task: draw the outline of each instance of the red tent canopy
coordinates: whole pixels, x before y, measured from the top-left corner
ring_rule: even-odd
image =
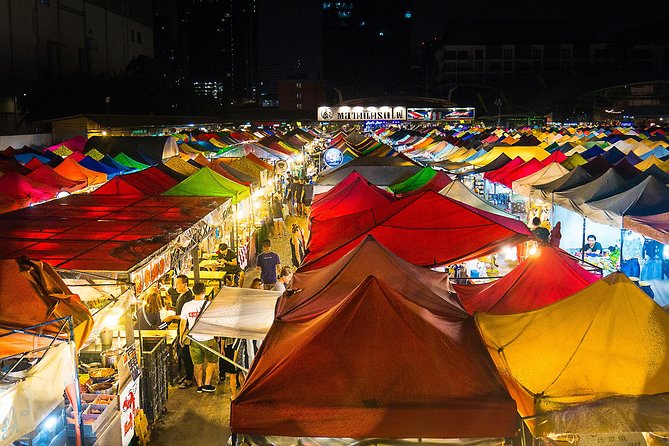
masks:
[[[421,266],[430,266],[446,264],[495,252],[505,245],[516,244],[532,237],[528,228],[520,221],[483,211],[456,201],[432,191],[427,191],[386,205],[344,216],[321,221],[317,220],[312,221],[310,242],[302,268],[307,269],[320,268],[333,262],[356,246],[367,234],[372,235],[394,253],[413,264]]]
[[[513,181],[529,176],[545,167],[539,160],[532,158],[531,160],[511,170],[497,176],[494,180],[496,182],[504,185],[511,189]]]
[[[459,301],[454,298],[454,292],[446,274],[410,264],[388,250],[371,236],[367,236],[351,251],[333,263],[323,268],[309,271],[298,269],[293,278],[291,287],[297,291],[289,296],[285,295],[279,299],[276,309],[276,317],[282,320],[294,320],[317,315],[335,306],[352,290],[368,276],[372,275],[385,282],[394,284],[394,289],[417,303],[433,312],[451,317],[464,316],[464,309]]]
[[[517,157],[507,163],[502,167],[498,169],[491,171],[485,172],[484,177],[490,181],[496,181],[497,177],[505,174],[525,163],[525,161],[521,157]]]
[[[229,200],[215,197],[173,197],[161,196],[143,197],[76,194],[57,200],[0,215],[0,259],[12,259],[23,255],[44,260],[57,267],[92,271],[128,271],[167,245],[181,233],[192,227],[209,214],[223,205]]]
[[[394,287],[370,275],[335,305],[315,317],[298,321],[275,321],[264,341],[243,388],[231,407],[231,428],[234,432],[252,434],[322,437],[387,438],[423,437],[440,438],[465,437],[502,437],[515,435],[518,424],[515,404],[504,387],[471,319],[451,318],[431,311],[396,291]]]
[[[0,179],[0,194],[16,200],[28,200],[29,203],[33,203],[48,200],[54,198],[62,189],[53,185],[47,184],[32,180],[16,172],[6,172]]]
[[[29,162],[23,166],[31,171],[33,171],[37,169],[45,164],[36,157],[32,157]]]
[[[310,215],[311,220],[324,220],[354,213],[364,210],[387,204],[396,200],[393,196],[387,192],[370,183],[363,177],[355,173],[355,178],[342,188],[338,186],[334,188],[326,194],[327,196],[312,204]]]
[[[365,181],[367,181],[364,177],[357,172],[358,171],[353,170],[350,174],[346,176],[343,180],[326,192],[319,194],[315,195],[312,203],[312,207],[311,211],[313,212],[314,206],[316,206],[316,203],[332,194],[337,194],[341,190],[345,188],[358,179]],[[392,197],[392,194],[388,194],[389,197]]]
[[[267,163],[252,153],[247,153],[245,157],[257,165],[265,169],[273,172],[274,168],[271,164]]]
[[[50,185],[57,188],[61,191],[72,192],[86,187],[86,183],[81,181],[76,181],[66,178],[59,174],[50,166],[43,164],[27,175],[28,179]],[[36,161],[36,158],[32,159]]]
[[[156,167],[152,166],[144,170],[129,174],[116,176],[93,193],[99,195],[116,195],[139,196],[160,195],[177,184],[179,182]]]
[[[543,160],[541,162],[544,167],[554,162],[559,163],[560,163],[564,162],[567,158],[567,156],[562,152],[558,150],[556,150],[549,156]]]
[[[558,248],[546,245],[539,248],[537,255],[530,257],[499,280],[490,283],[470,285],[453,285],[462,303],[469,313],[484,312],[495,314],[507,314],[527,312],[546,306],[573,294],[590,284],[601,278],[583,268],[566,253]]]

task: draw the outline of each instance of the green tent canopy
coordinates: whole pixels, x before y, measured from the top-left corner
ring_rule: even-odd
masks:
[[[172,196],[190,196],[213,197],[222,197],[231,198],[234,205],[250,196],[250,189],[224,177],[207,167],[204,167],[195,173],[165,192],[163,195]]]
[[[134,169],[141,170],[148,168],[150,166],[135,160],[126,155],[126,154],[122,152],[117,155],[113,157],[114,160],[121,164]]]
[[[576,167],[580,165],[586,164],[587,162],[579,153],[575,153],[567,158],[567,159],[560,164],[568,170],[572,170]]]
[[[438,173],[428,165],[409,178],[401,182],[389,186],[389,189],[396,194],[400,194],[415,190],[426,184]]]

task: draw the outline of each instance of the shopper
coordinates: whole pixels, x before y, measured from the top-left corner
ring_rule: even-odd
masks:
[[[532,227],[531,232],[540,240],[545,243],[549,243],[550,232],[545,227],[541,226],[541,221],[538,217],[534,217],[532,221]]]
[[[136,316],[137,322],[136,327],[140,330],[156,330],[160,329],[162,324],[161,315],[161,311],[163,308],[160,292],[150,291],[145,302],[141,303],[136,312]]]
[[[292,226],[290,243],[291,249],[291,257],[292,263],[295,268],[299,267],[304,257],[305,253],[304,244],[304,240],[302,235],[301,230],[298,224],[293,224]]]
[[[216,389],[211,383],[212,378],[218,361],[218,357],[215,351],[218,351],[218,345],[213,336],[205,335],[191,334],[192,341],[190,345],[190,353],[192,361],[194,365],[194,372],[198,393],[206,392],[213,393]],[[193,286],[194,299],[184,304],[180,313],[181,322],[179,328],[179,338],[181,343],[185,344],[188,339],[186,336],[187,330],[192,330],[195,323],[201,312],[205,310],[209,303],[205,298],[206,287],[203,282],[198,282]],[[203,377],[203,367],[204,369],[204,380]]]
[[[169,318],[168,322],[175,320],[180,320],[180,316],[181,310],[184,304],[193,300],[193,295],[191,291],[188,287],[188,277],[185,275],[178,275],[175,280],[172,296],[176,313],[176,315]],[[178,354],[180,363],[184,369],[185,375],[178,382],[178,388],[183,389],[190,387],[193,382],[193,365],[190,354],[190,349],[188,344],[179,344]]]
[[[285,292],[287,288],[292,280],[293,274],[290,267],[286,266],[281,269],[278,280],[273,286],[272,291],[278,291]]]
[[[274,195],[272,199],[272,205],[271,205],[274,230],[275,237],[282,237],[286,236],[286,228],[284,220],[283,207],[278,195]]]
[[[271,290],[277,281],[277,275],[281,264],[279,256],[277,253],[271,251],[271,242],[266,238],[262,243],[262,252],[256,257],[256,268],[261,270],[260,277],[264,285],[264,290]]]
[[[237,253],[231,249],[229,247],[226,243],[221,243],[217,252],[217,260],[220,266],[219,269],[222,269],[226,273],[225,280],[227,286],[238,286],[243,287],[244,273],[242,269],[238,264]]]
[[[259,278],[254,278],[250,286],[251,289],[254,289],[263,290],[263,284],[261,279]]]

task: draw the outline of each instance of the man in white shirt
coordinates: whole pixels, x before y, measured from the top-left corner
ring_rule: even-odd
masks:
[[[210,383],[218,361],[219,356],[203,347],[205,346],[214,351],[218,351],[218,345],[213,336],[192,334],[190,335],[195,342],[191,342],[190,347],[190,353],[194,366],[194,373],[197,384],[197,393],[205,392],[214,393],[217,389]],[[193,287],[194,299],[183,304],[180,315],[179,338],[182,344],[187,341],[186,332],[187,327],[191,329],[199,315],[210,304],[205,299],[205,287],[204,283],[198,282]],[[202,375],[204,363],[205,368],[204,385]]]

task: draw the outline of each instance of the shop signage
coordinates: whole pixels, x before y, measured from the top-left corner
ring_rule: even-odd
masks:
[[[358,106],[354,107],[344,106],[339,107],[318,107],[318,121],[346,121],[391,120],[398,120],[403,121],[407,119],[406,107],[392,107],[388,106],[376,107],[366,107]]]
[[[336,167],[342,164],[343,160],[343,153],[339,149],[335,148],[329,148],[324,152],[323,157],[324,163],[329,167]]]
[[[140,407],[140,403],[139,399],[140,395],[140,376],[135,380],[130,380],[121,393],[119,399],[119,403],[121,414],[121,422],[122,444],[123,446],[127,446],[131,441],[134,436],[135,418]]]
[[[407,110],[407,119],[411,121],[447,121],[470,120],[475,118],[475,108],[471,107],[464,107],[460,108],[411,108]]]
[[[168,249],[155,259],[151,260],[149,263],[135,271],[130,273],[130,281],[135,284],[136,292],[140,293],[148,288],[149,286],[162,277],[170,270],[171,264],[171,254]]]

